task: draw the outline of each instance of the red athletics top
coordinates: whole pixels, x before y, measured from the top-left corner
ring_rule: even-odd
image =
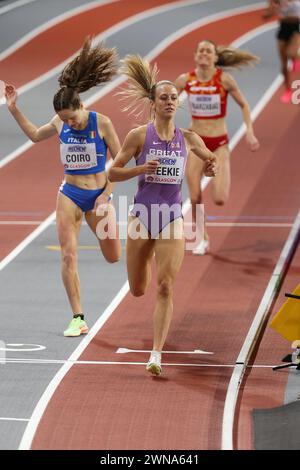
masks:
[[[188,80],[185,87],[185,91],[187,92],[191,114],[193,119],[215,119],[225,117],[227,108],[227,98],[228,94],[221,82],[222,69],[217,68],[216,72],[209,82],[202,82],[197,78],[196,69],[189,73]]]

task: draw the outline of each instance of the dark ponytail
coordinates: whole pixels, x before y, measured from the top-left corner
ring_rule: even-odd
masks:
[[[106,48],[102,42],[95,46],[92,46],[92,38],[88,36],[85,40],[81,51],[71,62],[66,65],[58,79],[60,85],[60,89],[55,95],[53,101],[54,108],[56,112],[66,109],[79,109],[81,102],[79,94],[90,89],[94,86],[108,82],[113,78],[117,71],[117,54],[115,48]]]

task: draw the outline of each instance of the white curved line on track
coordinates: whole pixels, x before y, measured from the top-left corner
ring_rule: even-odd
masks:
[[[137,22],[158,14],[195,4],[205,3],[212,0],[181,0],[173,3],[152,8],[143,12],[131,16],[112,26],[100,34],[95,38],[98,40],[103,40],[125,28],[128,27]],[[20,95],[28,91],[59,73],[65,66],[71,60],[78,54],[79,50],[71,56],[53,68],[17,89],[19,95]],[[70,15],[71,17],[78,13],[80,13],[95,8],[100,4],[94,5],[89,9],[88,6],[78,7],[74,9],[75,13]],[[36,28],[37,34],[33,32],[28,34],[29,38],[32,33],[30,40],[37,36],[41,32],[40,27]],[[53,25],[54,20],[50,20],[48,23],[48,28]],[[5,101],[0,99],[0,105],[4,105]],[[57,18],[61,18],[68,13],[57,16]],[[108,2],[115,2],[119,0],[108,0]],[[22,45],[21,43],[18,48]]]
[[[182,1],[169,4],[147,10],[147,12],[137,14],[118,23],[105,31],[96,37],[96,40],[103,40],[111,35],[116,33],[123,29],[127,28],[136,22],[150,17],[176,8],[180,8],[194,4],[203,3],[212,0],[182,0]],[[73,56],[69,57],[66,61],[18,89],[18,95],[19,95],[39,85],[60,72],[69,61],[76,56],[77,51]],[[121,83],[125,81],[125,78],[119,77],[110,84],[103,87],[101,91],[93,94],[85,103],[88,106],[107,94]],[[0,169],[18,157],[33,146],[35,144],[29,140],[23,144],[5,157],[0,162]],[[5,104],[5,99],[0,99],[0,106]]]
[[[5,6],[0,8],[0,15],[4,14],[12,10],[27,4],[34,2],[38,0],[18,0],[18,1],[11,3]]]
[[[87,4],[74,8],[55,17],[49,20],[35,28],[18,40],[8,48],[0,53],[0,61],[3,60],[29,42],[40,34],[62,22],[67,20],[77,15],[93,9],[98,8],[110,3],[114,3],[120,0],[105,0],[102,4],[98,0],[94,0]]]
[[[99,319],[91,329],[87,337],[83,339],[79,345],[70,356],[68,360],[53,378],[47,387],[36,406],[23,435],[19,448],[21,450],[26,450],[30,449],[37,428],[45,410],[52,396],[63,379],[72,366],[72,361],[76,361],[105,323],[129,291],[129,286],[127,281],[115,297],[109,306],[105,310]],[[268,102],[272,95],[265,92],[262,105],[260,100],[255,109],[260,109],[260,112]],[[183,210],[187,210],[189,205],[189,201],[186,201],[183,207]],[[229,17],[229,11],[225,12],[225,17]],[[219,14],[217,19],[221,19],[221,14]],[[253,10],[253,4],[249,9]],[[277,91],[273,87],[273,92]],[[55,218],[55,213],[51,215]],[[260,29],[260,35],[263,30]],[[235,13],[236,9],[232,11]],[[236,145],[238,141],[237,139],[235,145]]]
[[[284,277],[288,268],[290,259],[291,259],[297,247],[297,241],[300,231],[300,212],[299,212],[280,255],[278,260],[256,313],[243,345],[236,361],[236,365],[232,374],[227,391],[224,408],[222,427],[222,450],[233,450],[233,436],[235,415],[236,405],[240,388],[247,365],[253,351],[259,339],[259,335],[265,324],[269,314],[270,308],[281,286]]]
[[[262,8],[264,2],[256,4],[240,7],[220,13],[213,14],[192,23],[178,30],[163,41],[145,56],[147,60],[151,61],[175,41],[190,32],[200,27],[213,22],[242,13],[258,10]],[[152,16],[158,13],[175,8],[172,3],[167,6],[157,7],[147,11],[147,15],[143,14],[137,14],[130,18],[125,20],[110,28],[96,37],[96,40],[102,40],[114,33],[124,28],[129,26],[135,22]],[[68,63],[70,59],[75,57],[77,53],[58,66],[18,89],[18,95],[40,84],[54,75],[59,73],[64,66]],[[126,77],[119,77],[89,97],[85,102],[86,106],[89,106],[107,94],[121,84],[126,81]],[[35,144],[29,140],[23,144],[0,161],[0,169],[4,166],[12,161]],[[176,2],[176,8],[185,6],[192,4],[196,4],[205,2],[210,0],[185,0],[180,2]],[[268,31],[269,25],[265,25]],[[263,27],[258,30],[264,31]],[[1,103],[4,104],[4,99]]]

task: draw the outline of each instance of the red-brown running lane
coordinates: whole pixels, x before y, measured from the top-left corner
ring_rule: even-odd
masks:
[[[37,144],[2,169],[0,176],[0,185],[7,198],[0,200],[0,216],[9,211],[13,213],[24,212],[40,212],[44,215],[40,218],[44,219],[54,211],[57,190],[62,177],[62,173],[58,153],[58,145],[55,139]],[[233,18],[227,18],[204,26],[175,42],[176,49],[185,51],[183,62],[176,60],[171,67],[169,56],[174,50],[172,45],[157,58],[162,74],[170,75],[174,78],[180,73],[190,68],[192,59],[192,52],[199,36],[215,39],[217,35],[220,42],[228,44],[241,35],[261,24],[261,10],[255,12],[240,14]],[[117,100],[115,95],[116,91],[113,91],[93,105],[93,109],[108,115],[112,120],[122,140],[130,127],[130,123],[123,115],[118,107],[111,104]],[[0,248],[0,259],[2,259],[33,230],[30,226],[19,226],[17,230],[15,226],[1,226],[2,237]],[[38,68],[38,60],[33,66]],[[14,188],[20,188],[18,194]],[[2,216],[2,220],[6,220],[7,216]],[[231,26],[234,20],[234,27]]]
[[[212,254],[200,258],[187,253],[174,290],[175,315],[165,349],[179,351],[201,349],[215,352],[214,356],[163,355],[163,362],[183,365],[163,365],[164,375],[157,379],[148,376],[143,365],[126,364],[86,365],[75,365],[64,378],[49,404],[38,428],[32,448],[39,449],[219,449],[225,395],[232,368],[223,366],[234,364],[289,231],[286,227],[279,228],[211,227]],[[254,155],[249,154],[243,141],[234,149],[232,163],[232,189],[229,204],[224,208],[218,209],[206,198],[207,214],[243,216],[257,216],[256,222],[260,222],[260,216],[267,216],[271,222],[274,215],[295,216],[298,211],[298,165],[293,151],[297,138],[298,107],[281,105],[278,92],[258,119],[255,126],[262,145],[261,150]],[[155,295],[154,280],[144,298],[135,299],[128,294],[79,359],[88,360],[146,362],[149,354],[133,353],[123,356],[114,353],[119,346],[134,349],[151,349],[152,327],[152,312]],[[208,364],[212,367],[196,367],[202,363]]]
[[[235,447],[241,450],[254,448],[254,433],[252,413],[253,409],[260,409],[275,408],[284,404],[285,390],[289,373],[289,369],[273,371],[271,367],[267,368],[255,368],[249,369],[245,376],[239,402],[237,417],[237,425],[235,431]],[[265,331],[256,357],[254,362],[254,366],[261,365],[272,366],[281,364],[282,357],[292,353],[291,344],[268,326]],[[299,247],[292,262],[273,308],[271,317],[276,314],[286,300],[284,296],[284,292],[292,292],[299,283],[300,275],[300,249]]]
[[[84,38],[88,35],[98,35],[119,22],[144,11],[155,7],[174,2],[174,0],[132,0],[128,1],[120,0],[120,1],[98,6],[85,12],[80,13],[53,26],[39,34],[0,62],[1,74],[1,79],[9,83],[12,82],[17,88],[29,82],[52,69],[67,59],[74,54],[81,48]],[[59,43],[59,47],[54,46]]]

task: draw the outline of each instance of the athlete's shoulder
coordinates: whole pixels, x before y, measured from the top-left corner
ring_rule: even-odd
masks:
[[[93,111],[91,111],[95,113],[98,123],[107,124],[111,123],[111,119],[107,116],[103,114],[98,112]]]
[[[140,125],[142,126],[135,127],[128,132],[127,137],[129,140],[135,139],[140,141],[144,139],[146,135],[148,125]]]
[[[182,133],[185,139],[189,140],[195,138],[197,138],[198,134],[195,131],[187,129],[180,128],[180,130]]]
[[[55,128],[58,133],[60,133],[63,126],[63,122],[57,114],[52,117],[52,118],[49,122],[49,124]]]
[[[184,73],[178,76],[174,83],[174,84],[180,94],[185,88],[190,78],[190,73],[188,72],[186,73]]]
[[[226,88],[230,88],[236,83],[234,78],[231,74],[226,71],[222,70],[222,72],[220,75],[221,82],[224,87]]]

